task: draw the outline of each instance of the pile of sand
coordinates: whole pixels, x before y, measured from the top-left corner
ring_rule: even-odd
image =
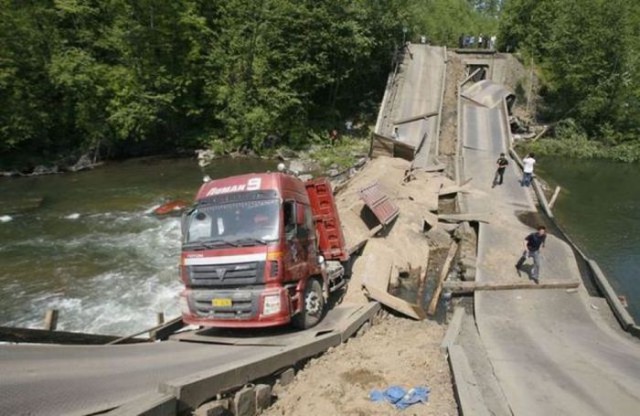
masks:
[[[421,385],[431,388],[428,404],[415,404],[402,413],[408,415],[436,415],[441,416],[458,414],[447,362],[439,350],[439,345],[444,333],[444,327],[431,322],[418,322],[400,318],[389,317],[372,327],[364,336],[353,339],[309,362],[305,368],[298,373],[294,383],[285,387],[276,386],[275,392],[278,396],[277,402],[264,413],[270,416],[283,415],[387,415],[400,413],[388,403],[372,403],[367,397],[372,389],[384,389],[394,384],[409,388]]]

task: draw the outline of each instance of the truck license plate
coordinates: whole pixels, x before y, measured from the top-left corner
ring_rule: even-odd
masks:
[[[213,299],[212,302],[212,306],[217,307],[231,307],[232,305],[232,300],[228,298],[219,298],[217,299]]]

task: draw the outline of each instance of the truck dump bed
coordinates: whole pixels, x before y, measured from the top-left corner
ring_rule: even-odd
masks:
[[[340,219],[329,180],[325,178],[311,179],[305,183],[306,190],[309,197],[313,213],[313,217],[319,240],[319,249],[326,260],[333,260],[346,261],[349,257],[346,247],[341,225]]]

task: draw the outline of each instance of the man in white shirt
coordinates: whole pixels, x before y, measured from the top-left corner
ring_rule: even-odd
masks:
[[[529,153],[523,160],[523,170],[524,174],[521,183],[522,187],[523,186],[529,187],[532,181],[534,168],[536,161],[534,158],[534,153]]]

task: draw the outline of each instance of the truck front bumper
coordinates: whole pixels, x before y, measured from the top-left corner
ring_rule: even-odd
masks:
[[[212,327],[264,327],[282,325],[290,323],[290,298],[285,288],[260,288],[226,289],[213,290],[207,289],[188,289],[183,292],[181,300],[183,320],[189,324]]]

